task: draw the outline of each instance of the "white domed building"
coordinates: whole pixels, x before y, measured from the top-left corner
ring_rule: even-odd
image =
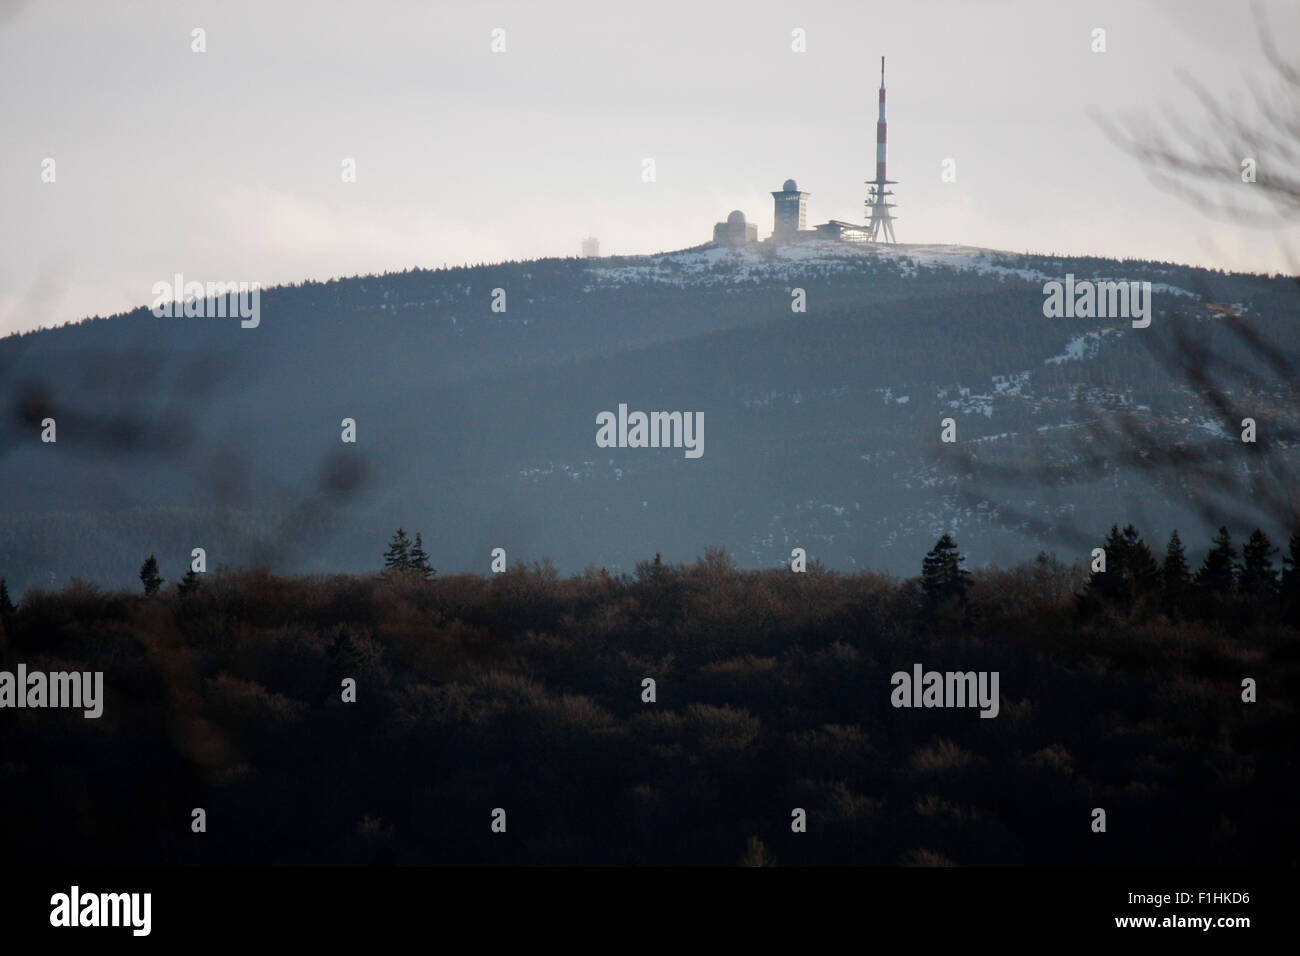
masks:
[[[739,210],[733,210],[728,216],[725,222],[716,223],[714,229],[713,242],[718,245],[729,246],[737,246],[757,242],[757,224],[748,223],[743,212]]]

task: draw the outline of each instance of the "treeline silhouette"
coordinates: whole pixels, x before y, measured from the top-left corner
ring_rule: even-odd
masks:
[[[1292,626],[1300,626],[1300,532],[1292,534],[1280,566],[1274,561],[1279,551],[1260,528],[1254,528],[1239,555],[1226,526],[1221,526],[1199,568],[1193,574],[1189,567],[1185,549],[1177,530],[1171,533],[1162,562],[1158,566],[1154,555],[1131,523],[1122,530],[1113,525],[1103,546],[1104,566],[1091,572],[1086,592],[1079,599],[1084,613],[1096,613],[1102,606],[1131,614],[1160,612],[1172,620],[1196,619],[1283,620]]]
[[[368,576],[277,577],[261,570],[212,572],[188,589],[141,580],[151,594],[107,593],[80,581],[55,593],[30,589],[15,607],[0,580],[0,661],[4,669],[104,671],[104,716],[88,721],[77,711],[0,709],[0,837],[16,859],[95,864],[949,864],[1158,865],[1296,863],[1295,746],[1300,677],[1295,595],[1299,536],[1293,538],[1278,575],[1271,544],[1256,533],[1239,556],[1225,530],[1195,572],[1175,534],[1161,564],[1131,525],[1105,539],[1106,571],[1044,555],[1018,567],[967,572],[955,541],[945,534],[909,580],[823,569],[742,571],[719,549],[686,566],[654,558],[619,576],[598,568],[564,579],[545,561],[490,575],[434,575],[425,555],[417,569],[404,531],[390,541],[383,570]],[[935,671],[998,671],[1001,712],[985,720],[972,708],[893,708],[890,676],[918,664]],[[206,810],[207,832],[191,831],[193,809]],[[494,809],[506,810],[507,832],[491,831]],[[794,809],[807,811],[807,832],[791,830]],[[1093,832],[1093,809],[1106,810],[1107,832]],[[344,702],[346,680],[355,681],[355,702]]]

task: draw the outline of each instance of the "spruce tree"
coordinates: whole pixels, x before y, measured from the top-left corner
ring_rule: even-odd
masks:
[[[410,542],[403,529],[398,528],[391,540],[388,548],[384,555],[385,568],[389,570],[404,571],[411,570]]]
[[[1236,581],[1237,553],[1231,542],[1230,534],[1225,526],[1221,526],[1218,533],[1213,540],[1213,546],[1196,574],[1194,582],[1205,594],[1220,598],[1229,597],[1233,594]]]
[[[12,601],[7,588],[7,583],[4,577],[0,577],[0,616],[7,617],[13,615],[16,611],[16,607]]]
[[[1149,548],[1133,525],[1129,524],[1121,532],[1117,525],[1113,525],[1104,543],[1106,570],[1091,573],[1088,592],[1127,610],[1138,600],[1156,592],[1160,586],[1160,570]]]
[[[1294,626],[1300,626],[1300,530],[1291,535],[1287,554],[1283,557],[1280,590],[1283,612],[1286,620]]]
[[[1151,552],[1134,526],[1130,524],[1124,529],[1122,538],[1123,548],[1122,562],[1128,582],[1129,596],[1139,598],[1154,592],[1159,584],[1159,569]]]
[[[139,575],[146,595],[154,595],[165,581],[160,575],[157,562],[155,557],[152,553],[140,568]]]
[[[1277,551],[1260,528],[1255,528],[1243,549],[1238,584],[1238,590],[1242,597],[1258,602],[1266,603],[1271,602],[1278,592],[1278,584],[1273,558]]]
[[[636,563],[635,574],[637,582],[656,581],[663,579],[669,567],[663,563],[661,554],[657,552],[651,561],[643,560]]]
[[[409,553],[410,569],[420,575],[423,580],[429,580],[435,572],[431,565],[429,556],[422,546],[422,538],[418,531]]]
[[[1088,586],[1088,593],[1113,601],[1119,598],[1127,588],[1123,558],[1125,549],[1122,535],[1117,525],[1113,525],[1102,545],[1105,555],[1105,571],[1091,571]]]
[[[1164,611],[1172,617],[1176,615],[1178,610],[1187,597],[1190,583],[1190,575],[1183,545],[1176,529],[1170,535],[1161,572],[1161,586],[1162,604]]]
[[[198,575],[191,566],[178,584],[178,591],[183,595],[191,594],[197,590],[200,582]]]
[[[965,607],[970,574],[960,567],[965,558],[959,554],[958,546],[950,534],[945,533],[923,559],[921,581],[926,604],[931,610],[953,601]]]

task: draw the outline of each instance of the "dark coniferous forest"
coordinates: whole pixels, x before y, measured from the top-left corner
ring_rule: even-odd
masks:
[[[8,806],[0,838],[17,859],[36,852],[47,862],[134,864],[355,864],[1074,865],[1295,864],[1296,704],[1300,691],[1300,534],[1278,549],[1259,531],[1237,538],[1223,527],[1199,562],[1189,563],[1179,536],[1154,548],[1131,525],[1105,535],[1106,571],[1046,554],[1010,568],[968,571],[957,541],[944,534],[907,579],[823,568],[743,570],[720,548],[684,565],[653,556],[622,575],[595,567],[566,578],[544,561],[485,575],[440,574],[407,531],[393,534],[371,574],[298,577],[235,570],[158,583],[155,559],[146,560],[135,593],[76,583],[57,591],[28,590],[17,606],[0,588],[0,664],[48,670],[103,670],[109,704],[97,720],[69,711],[7,710],[0,714],[0,772]],[[893,674],[923,670],[998,672],[997,718],[981,718],[979,707],[896,707]],[[218,839],[190,838],[195,807]],[[1095,832],[1095,809],[1106,811],[1106,839]],[[499,809],[508,823],[504,834],[489,829]]]

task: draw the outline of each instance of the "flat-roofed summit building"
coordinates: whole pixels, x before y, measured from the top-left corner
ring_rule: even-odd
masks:
[[[772,239],[781,240],[797,238],[797,233],[806,230],[807,212],[807,203],[810,193],[800,191],[794,179],[786,179],[781,191],[773,191],[774,207],[774,227]]]

